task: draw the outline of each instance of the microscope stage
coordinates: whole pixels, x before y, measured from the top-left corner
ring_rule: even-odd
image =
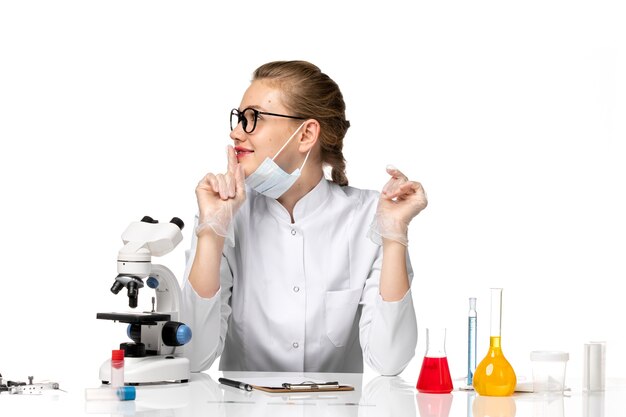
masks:
[[[151,325],[155,325],[159,322],[172,320],[170,314],[147,312],[143,313],[111,313],[97,313],[97,319],[101,319],[117,321],[130,324]]]

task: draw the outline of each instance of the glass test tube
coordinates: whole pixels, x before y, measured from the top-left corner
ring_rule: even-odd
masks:
[[[472,297],[469,300],[468,327],[468,358],[467,381],[467,386],[472,386],[474,373],[476,368],[476,362],[477,326],[476,298]]]

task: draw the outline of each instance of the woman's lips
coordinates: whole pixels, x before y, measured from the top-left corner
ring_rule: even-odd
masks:
[[[254,152],[255,151],[241,147],[235,147],[236,156],[238,160]]]

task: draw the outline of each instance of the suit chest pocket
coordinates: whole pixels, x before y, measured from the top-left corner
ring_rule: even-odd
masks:
[[[348,341],[355,319],[360,297],[361,299],[362,289],[353,289],[337,291],[327,291],[325,301],[325,322],[327,335],[333,344],[337,347],[344,347]]]

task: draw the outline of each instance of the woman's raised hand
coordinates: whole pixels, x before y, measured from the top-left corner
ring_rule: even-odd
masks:
[[[394,240],[408,246],[408,225],[413,218],[427,206],[427,198],[424,190],[422,186],[419,182],[411,181],[400,171],[390,164],[387,168],[387,172],[391,177],[382,190],[379,201],[375,218],[370,230],[370,236],[378,243],[382,243],[382,239],[387,239]]]
[[[243,167],[238,163],[233,146],[228,145],[227,150],[228,165],[226,173],[222,174],[209,173],[197,184],[196,193],[199,211],[199,222],[195,232],[199,236],[212,230],[218,235],[228,238],[233,238],[231,224],[234,215],[244,202],[246,197]],[[231,246],[235,243],[231,241]]]

